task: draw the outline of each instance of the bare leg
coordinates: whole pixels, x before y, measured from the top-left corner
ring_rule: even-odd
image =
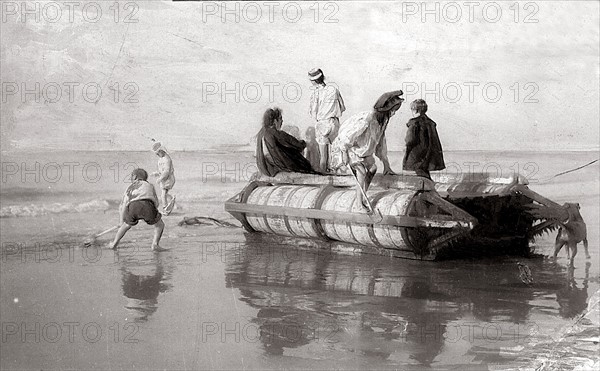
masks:
[[[164,189],[161,189],[161,194],[162,208],[164,209],[167,205],[167,198],[168,190]]]
[[[154,236],[152,245],[152,249],[155,250],[160,251],[161,249],[159,243],[163,233],[164,227],[165,226],[163,221],[159,220],[155,225],[154,223]]]
[[[366,192],[370,186],[371,183],[376,173],[377,168],[376,166],[372,166],[367,172],[365,176],[365,186],[362,188],[365,190],[365,194]]]
[[[588,250],[588,243],[587,238],[583,240],[584,250],[585,248],[586,259],[590,259],[591,257]]]
[[[327,144],[320,144],[318,145],[319,149],[320,163],[319,165],[320,169],[319,170],[324,173],[328,172],[328,161],[329,153],[328,148],[329,150],[329,145]]]
[[[358,165],[352,167],[357,178],[359,184],[357,184],[355,189],[356,191],[356,201],[361,208],[368,211],[367,200],[365,201],[362,193],[361,188],[366,192],[367,186],[368,188],[367,179],[368,175],[365,167],[360,164],[356,164]]]
[[[111,249],[116,249],[120,241],[126,233],[132,226],[129,225],[125,223],[122,223],[118,231],[112,244],[111,245]]]

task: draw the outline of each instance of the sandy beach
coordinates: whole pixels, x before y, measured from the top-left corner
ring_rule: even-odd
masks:
[[[27,189],[10,177],[2,191],[2,259],[1,263],[2,369],[291,369],[304,368],[513,369],[517,366],[526,369],[593,369],[598,362],[599,214],[598,164],[547,182],[542,182],[567,166],[580,164],[598,154],[593,152],[544,154],[537,157],[526,153],[450,153],[447,161],[462,164],[470,158],[483,164],[495,159],[503,170],[516,163],[536,163],[539,168],[529,187],[558,202],[579,202],[588,227],[591,259],[587,261],[581,248],[570,271],[563,251],[556,262],[547,257],[552,253],[554,235],[544,235],[535,242],[535,258],[507,257],[488,259],[424,262],[367,255],[349,255],[276,244],[245,234],[242,229],[208,225],[178,226],[184,216],[209,216],[236,223],[222,208],[222,201],[240,190],[245,181],[240,171],[223,174],[205,165],[224,162],[227,169],[243,168],[254,160],[251,153],[236,154],[178,153],[175,158],[182,168],[196,166],[197,172],[182,173],[174,192],[181,201],[172,215],[167,217],[163,246],[169,250],[158,254],[150,251],[151,227],[142,225],[131,230],[116,253],[104,247],[113,235],[103,236],[94,247],[82,248],[83,239],[116,223],[115,203],[126,184],[103,178],[80,193],[70,181],[40,184]],[[82,163],[96,159],[101,168],[107,168],[121,153],[77,153]],[[527,286],[519,279],[518,261],[529,265],[535,282]],[[130,153],[127,158],[141,164],[154,162],[146,153]],[[47,161],[64,162],[64,153]],[[19,158],[34,161],[36,155],[31,153]],[[552,161],[559,156],[563,161],[559,166]]]
[[[0,370],[288,370],[296,369],[497,370],[600,370],[600,210],[599,1],[268,1],[264,2],[155,0],[73,1],[1,0],[0,7]],[[448,176],[490,173],[485,179],[510,179],[504,185],[462,182],[452,197],[462,192],[480,223],[442,201],[423,179],[413,179],[409,189],[383,191],[372,201],[387,208],[385,233],[410,247],[401,253],[408,257],[427,243],[430,252],[445,244],[469,257],[487,252],[486,240],[501,239],[505,252],[520,249],[527,255],[447,260],[431,262],[355,253],[354,246],[331,250],[318,244],[245,233],[238,220],[224,210],[224,203],[242,190],[258,170],[255,153],[262,126],[277,125],[310,142],[308,153],[316,154],[311,132],[318,134],[319,144],[334,140],[337,119],[359,129],[357,117],[379,117],[363,138],[370,146],[363,159],[375,148],[378,174],[385,171],[381,158],[386,150],[393,170],[400,173],[416,114],[429,116],[427,133],[438,132]],[[176,206],[165,222],[161,253],[151,251],[153,227],[141,222],[127,233],[116,251],[107,248],[116,232],[90,238],[117,225],[119,204],[137,167],[155,173],[161,152],[150,151],[159,141],[174,163]],[[530,189],[560,205],[577,202],[586,225],[591,259],[586,259],[582,244],[571,268],[565,250],[552,260],[556,231],[537,237],[526,254],[531,217],[512,211],[528,195],[522,179]],[[354,202],[352,190],[278,187],[315,208],[329,198],[332,207],[324,210],[292,210],[298,217],[325,216],[335,223],[363,223],[368,218],[341,210]],[[361,243],[382,246],[374,228],[344,224],[348,237],[362,235]],[[260,210],[275,211],[275,229],[291,226],[265,201]],[[399,226],[437,228],[432,233],[393,229]],[[335,111],[325,107],[333,86],[337,89]],[[470,228],[478,234],[469,245],[460,234]],[[263,186],[261,196],[290,200]],[[267,153],[272,160],[290,138]],[[281,109],[281,116],[262,119],[273,108]],[[315,229],[314,236],[343,240]],[[203,217],[190,226],[184,218]],[[520,276],[531,271],[529,283]]]

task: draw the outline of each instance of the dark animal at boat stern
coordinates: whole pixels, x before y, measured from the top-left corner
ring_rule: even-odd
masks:
[[[555,259],[563,246],[567,245],[567,257],[570,258],[570,265],[573,265],[573,260],[577,253],[577,246],[579,242],[583,242],[587,260],[590,259],[588,248],[587,233],[587,227],[580,213],[580,205],[577,203],[566,203],[562,206],[568,211],[568,219],[564,222],[558,222],[561,226],[558,232],[555,244],[554,257]]]

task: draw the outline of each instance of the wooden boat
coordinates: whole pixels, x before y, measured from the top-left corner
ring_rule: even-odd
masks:
[[[349,253],[371,253],[415,259],[430,260],[458,257],[506,254],[526,255],[530,253],[529,242],[533,237],[554,225],[551,220],[536,225],[536,218],[528,212],[528,206],[536,202],[547,207],[561,208],[557,204],[530,190],[526,179],[517,175],[499,178],[482,173],[474,173],[450,176],[438,174],[434,175],[434,181],[413,175],[375,176],[367,195],[378,213],[370,215],[356,209],[354,179],[350,176],[327,176],[292,173],[279,173],[274,178],[256,174],[243,190],[225,203],[225,210],[238,219],[248,233],[261,233],[264,238],[279,242],[334,250]]]

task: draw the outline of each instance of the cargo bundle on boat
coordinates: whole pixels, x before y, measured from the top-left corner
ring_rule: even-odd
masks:
[[[271,178],[257,173],[243,190],[225,203],[225,209],[241,222],[246,231],[252,234],[260,233],[261,239],[276,236],[274,240],[295,246],[301,245],[329,249],[336,251],[370,253],[416,259],[431,260],[457,257],[507,254],[526,255],[530,253],[529,242],[537,234],[554,226],[554,222],[550,219],[537,224],[538,219],[528,211],[534,206],[561,208],[556,204],[527,188],[527,180],[517,175],[506,177],[493,177],[483,172],[457,175],[434,175],[434,181],[413,175],[376,175],[367,193],[376,213],[363,213],[355,205],[355,182],[351,176],[315,175],[292,173],[280,173]]]

